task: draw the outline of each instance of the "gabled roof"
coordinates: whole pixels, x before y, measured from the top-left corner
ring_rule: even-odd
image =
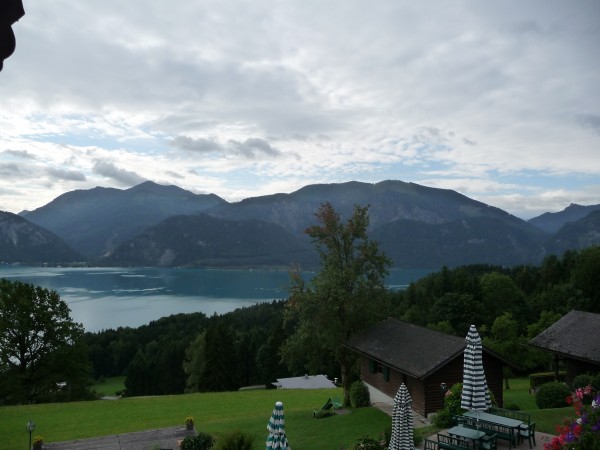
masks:
[[[272,384],[281,389],[311,389],[334,388],[337,386],[324,375],[316,375],[312,376],[306,375],[299,377],[283,378],[277,379],[277,382],[273,382]]]
[[[348,347],[364,355],[381,362],[399,371],[416,378],[421,379],[426,377],[461,354],[466,346],[465,339],[440,332],[392,318],[387,318],[362,334],[351,338],[347,344]]]
[[[548,328],[529,341],[530,345],[564,356],[589,362],[600,364],[600,314],[572,310]]]

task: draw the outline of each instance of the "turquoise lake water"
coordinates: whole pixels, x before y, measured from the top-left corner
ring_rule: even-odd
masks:
[[[202,312],[208,315],[224,313],[260,302],[284,299],[288,297],[289,274],[284,270],[231,270],[209,269],[153,268],[49,268],[5,265],[0,267],[0,278],[22,281],[57,291],[70,308],[74,320],[83,324],[86,330],[92,332],[122,326],[136,327],[165,316],[180,313]],[[431,272],[423,269],[395,269],[391,271],[386,283],[390,289],[402,289],[411,282]],[[307,280],[312,277],[312,273],[307,272],[302,275]]]

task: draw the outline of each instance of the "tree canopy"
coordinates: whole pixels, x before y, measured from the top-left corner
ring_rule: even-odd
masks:
[[[320,256],[321,267],[307,287],[297,270],[292,273],[291,293],[286,310],[286,324],[295,328],[283,346],[282,354],[289,367],[298,370],[302,367],[314,373],[332,366],[332,362],[338,363],[346,404],[357,359],[355,354],[344,346],[348,339],[384,316],[387,297],[384,282],[391,261],[381,252],[377,243],[368,238],[367,229],[369,224],[368,207],[355,206],[353,215],[344,223],[330,203],[324,203],[315,215],[319,224],[308,228],[306,232],[311,238]]]
[[[56,292],[29,284],[1,279],[0,284],[0,371],[3,382],[0,386],[0,401],[7,403],[28,403],[50,401],[71,400],[89,398],[89,373],[90,367],[87,357],[87,349],[83,340],[83,326],[71,320],[69,308]]]

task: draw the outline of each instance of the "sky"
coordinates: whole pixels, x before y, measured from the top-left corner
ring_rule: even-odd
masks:
[[[596,0],[467,1],[343,0],[200,0],[129,0],[47,1],[23,0],[26,15],[13,26],[18,46],[0,73],[0,210],[16,213],[41,207],[65,192],[99,186],[126,189],[147,180],[180,187],[199,194],[213,193],[231,202],[274,193],[290,193],[308,184],[359,181],[373,183],[390,179],[453,190],[526,219],[548,212],[561,211],[572,203],[584,205],[600,204],[600,2]]]

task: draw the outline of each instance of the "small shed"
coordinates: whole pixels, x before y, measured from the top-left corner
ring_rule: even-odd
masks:
[[[349,340],[346,346],[360,355],[361,378],[369,388],[372,403],[384,403],[393,404],[393,399],[401,383],[406,384],[413,401],[413,410],[424,416],[437,411],[444,406],[444,395],[443,386],[449,387],[463,380],[463,353],[466,346],[465,338],[454,336],[393,318],[388,318]],[[503,406],[503,366],[511,364],[484,346],[483,353],[483,362],[487,383],[499,406]]]
[[[600,314],[573,310],[528,342],[532,346],[553,353],[555,357],[555,368],[558,372],[558,361],[564,361],[566,368],[566,381],[569,385],[577,375],[585,373],[600,373]]]
[[[305,376],[276,379],[278,381],[271,383],[279,389],[317,389],[334,388],[337,386],[324,375],[303,375]]]

